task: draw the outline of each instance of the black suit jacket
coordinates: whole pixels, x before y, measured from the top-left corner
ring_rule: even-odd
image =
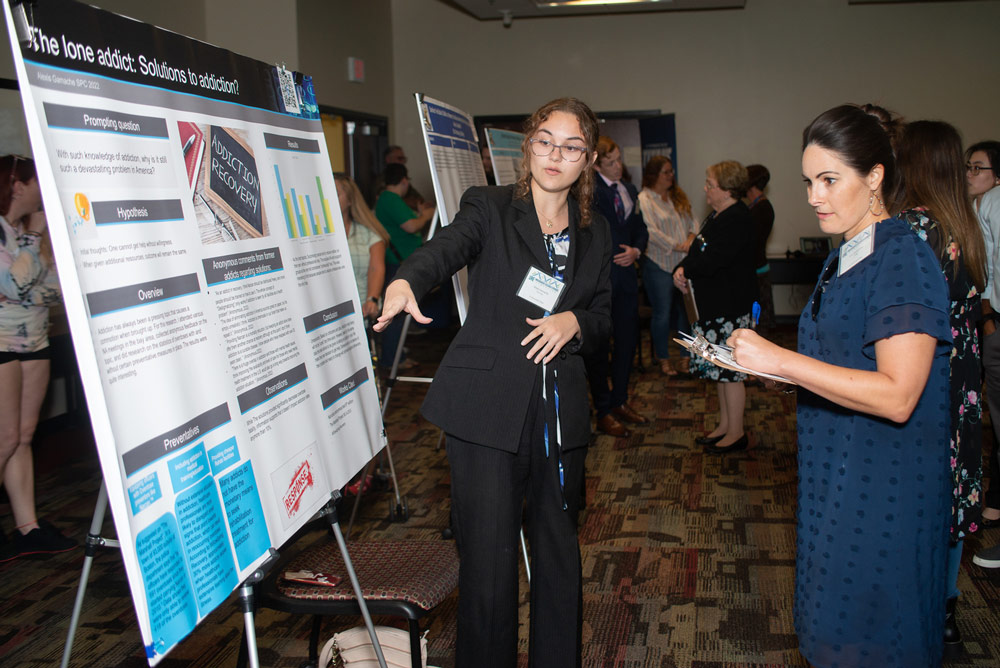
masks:
[[[424,416],[450,434],[467,441],[515,452],[529,410],[537,410],[529,401],[542,367],[525,358],[530,346],[519,345],[532,329],[524,319],[543,317],[544,309],[516,296],[522,281],[531,266],[551,274],[543,237],[532,200],[515,199],[513,186],[471,188],[464,194],[457,217],[403,263],[396,277],[408,281],[417,299],[467,264],[470,303],[466,322],[452,342],[439,367],[421,410]],[[569,197],[570,245],[565,274],[566,285],[552,313],[573,311],[580,325],[582,339],[568,343],[549,366],[558,374],[563,450],[585,446],[591,437],[588,392],[583,358],[610,336],[610,240],[607,223],[594,214],[590,227],[579,228],[580,212],[577,202]]]
[[[754,229],[752,217],[746,205],[741,200],[704,222],[685,259],[677,266],[684,268],[685,277],[691,280],[700,320],[711,320],[721,316],[732,320],[751,311],[752,303],[757,295],[753,241]]]
[[[595,170],[594,177],[595,185],[594,190],[593,209],[601,214],[608,221],[611,230],[612,256],[621,252],[620,244],[635,247],[644,252],[648,243],[649,234],[639,208],[637,189],[632,183],[622,182],[633,202],[633,210],[623,223],[618,223],[614,205],[614,189],[606,184],[599,174]],[[612,263],[611,278],[612,286],[615,293],[638,294],[637,272],[635,266],[623,267]]]

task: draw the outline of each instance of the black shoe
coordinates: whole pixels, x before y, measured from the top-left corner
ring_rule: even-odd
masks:
[[[747,434],[745,434],[739,439],[730,445],[724,446],[710,445],[705,447],[705,452],[716,454],[722,454],[730,452],[738,451],[747,449],[749,443]]]
[[[74,541],[65,537],[53,526],[45,520],[41,520],[38,528],[32,530],[27,534],[16,533],[14,539],[14,548],[19,556],[48,555],[66,552],[75,549],[79,545]]]
[[[946,615],[944,631],[944,643],[947,645],[955,645],[962,642],[962,638],[956,622],[956,617],[955,613],[957,598],[949,598],[946,602]]]
[[[703,446],[713,446],[725,436],[725,434],[714,437],[706,436],[697,437],[695,440],[695,444]]]

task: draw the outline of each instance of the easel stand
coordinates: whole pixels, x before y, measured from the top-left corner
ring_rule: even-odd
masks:
[[[107,488],[102,478],[102,480],[90,528],[85,543],[85,557],[76,596],[61,662],[61,668],[67,668],[81,613],[94,556],[101,547],[120,548],[119,541],[112,539],[106,539],[100,536],[108,504]]]
[[[336,539],[362,615],[376,654],[380,668],[387,668],[386,662],[359,582],[352,562],[349,555],[344,537],[340,529],[336,507],[336,502],[340,496],[339,491],[334,491],[330,502],[326,505],[321,513],[326,516],[331,529]]]
[[[93,560],[99,548],[120,548],[119,540],[103,538],[100,534],[108,506],[107,484],[102,480],[85,546],[85,556],[60,667],[68,668],[73,645],[78,627]],[[269,558],[258,567],[238,588],[241,608],[244,618],[246,645],[241,648],[252,668],[260,668],[254,621],[255,605],[255,587],[264,577],[268,569],[275,564],[279,555],[275,549],[271,547]],[[335,503],[340,497],[339,491],[333,491],[330,500],[318,514],[326,517],[336,538],[359,605],[379,661],[380,668],[387,668],[361,588],[338,523]]]
[[[331,493],[331,500],[317,513],[317,517],[325,517],[336,540],[359,608],[370,637],[380,668],[388,668],[375,629],[369,610],[343,535],[340,529],[336,502],[341,498],[340,492],[336,490]],[[257,657],[256,640],[253,615],[256,609],[256,587],[263,579],[263,574],[259,569],[254,574],[253,583],[248,579],[240,588],[240,592],[246,624],[246,650],[242,649],[236,666],[245,666],[244,650],[249,653],[251,668],[260,668],[255,661]],[[269,565],[273,565],[274,561],[269,561]],[[319,628],[315,626],[314,633]]]
[[[269,550],[269,557],[252,573],[246,579],[238,588],[238,593],[240,600],[240,605],[244,618],[244,634],[246,641],[245,646],[241,646],[240,656],[248,661],[251,668],[259,668],[259,658],[255,628],[254,615],[256,610],[255,591],[255,585],[262,581],[267,572],[277,561],[279,554],[272,546]]]
[[[359,607],[374,648],[380,668],[388,668],[355,570],[339,525],[338,515],[336,507],[341,495],[337,489],[331,493],[331,500],[317,513],[317,517],[325,517],[336,539]],[[267,569],[276,563],[278,554],[272,547],[271,557],[242,584],[239,589],[245,623],[246,647],[250,668],[259,668],[254,619],[256,608],[256,587],[263,579]],[[241,657],[237,665],[244,665]]]

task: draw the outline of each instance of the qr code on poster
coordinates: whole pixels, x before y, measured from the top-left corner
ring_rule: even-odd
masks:
[[[278,67],[276,70],[283,104],[287,113],[296,114],[300,114],[299,102],[297,97],[293,73],[289,70],[283,67]]]

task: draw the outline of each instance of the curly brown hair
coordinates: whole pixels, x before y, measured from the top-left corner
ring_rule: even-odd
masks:
[[[522,142],[522,159],[520,167],[520,175],[515,188],[515,197],[527,200],[530,196],[531,172],[530,168],[531,152],[529,139],[533,137],[541,125],[555,112],[564,112],[575,116],[580,125],[587,148],[588,154],[584,159],[589,160],[595,150],[599,134],[597,117],[589,107],[579,99],[571,97],[565,97],[550,101],[534,112],[524,124],[524,138]],[[591,220],[591,203],[594,187],[594,170],[587,166],[573,185],[570,192],[579,204],[581,219],[579,224],[581,228],[589,227]]]

